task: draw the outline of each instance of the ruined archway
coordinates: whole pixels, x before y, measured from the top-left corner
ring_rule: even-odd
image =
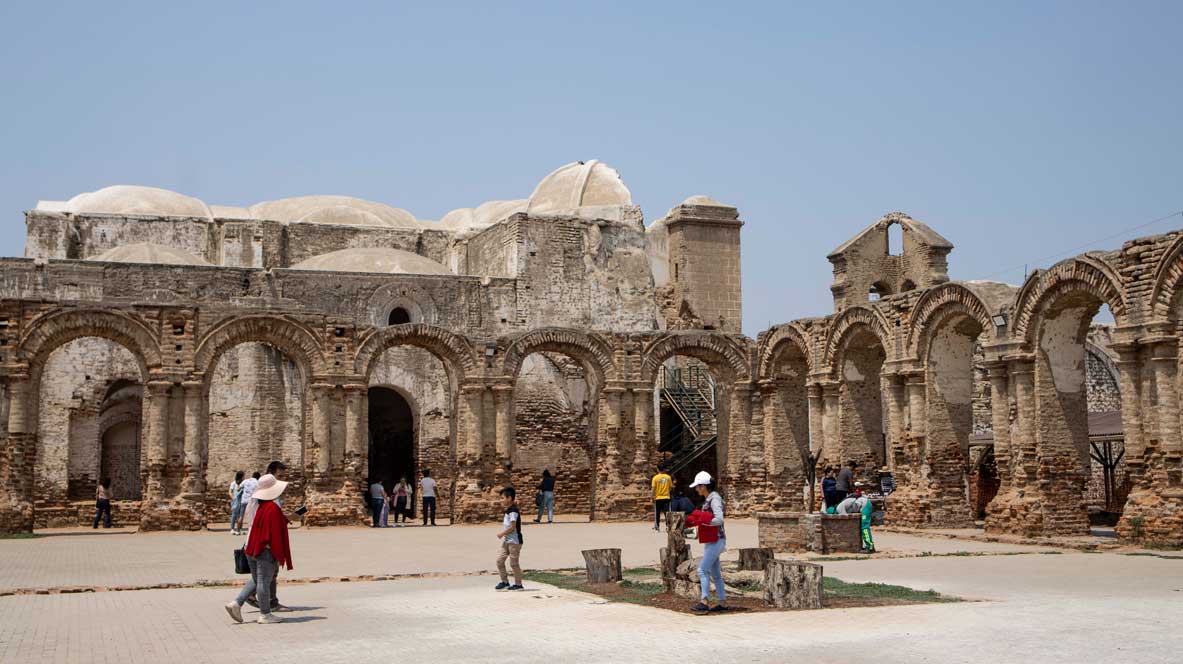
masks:
[[[809,499],[808,491],[800,491],[816,479],[816,455],[820,450],[821,434],[810,429],[820,412],[811,413],[807,382],[811,367],[806,336],[794,326],[783,326],[772,333],[761,350],[759,368],[762,411],[764,458],[768,484],[772,489],[772,504],[777,509],[800,509]],[[809,510],[813,505],[804,505]]]

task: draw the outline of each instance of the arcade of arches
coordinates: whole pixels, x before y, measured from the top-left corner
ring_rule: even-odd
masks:
[[[988,532],[1077,536],[1100,520],[1113,520],[1122,539],[1163,544],[1183,544],[1183,422],[1180,411],[1183,310],[1183,234],[1176,232],[1128,242],[1119,250],[1086,254],[1035,272],[1020,286],[988,282],[950,282],[943,273],[950,245],[924,224],[891,214],[833,252],[835,313],[774,326],[753,340],[676,309],[662,309],[662,330],[595,330],[520,324],[504,292],[477,300],[438,275],[374,276],[358,316],[317,311],[318,302],[300,301],[301,276],[290,276],[283,289],[264,287],[230,305],[136,291],[136,302],[85,301],[86,288],[68,298],[36,284],[57,282],[70,260],[40,266],[5,258],[6,283],[25,285],[5,293],[0,309],[0,530],[18,531],[85,520],[98,478],[112,477],[118,517],[147,529],[194,528],[225,521],[225,488],[235,470],[258,470],[273,458],[291,466],[293,502],[306,502],[311,525],[364,522],[362,495],[368,477],[391,483],[429,467],[440,482],[440,515],[474,522],[496,517],[496,489],[512,481],[529,497],[543,468],[559,476],[558,510],[603,519],[642,518],[650,506],[648,479],[659,460],[681,456],[716,467],[733,513],[804,508],[811,468],[856,459],[866,482],[891,471],[899,488],[889,499],[888,521],[917,527],[964,527],[982,520]],[[676,413],[694,407],[713,416],[671,443]],[[438,296],[409,310],[382,300],[392,284],[406,284],[399,298]],[[901,225],[904,241],[898,256],[880,249],[881,234],[890,225]],[[114,272],[166,280],[160,266],[139,264]],[[599,259],[590,254],[572,263],[572,275]],[[1114,325],[1093,323],[1101,307],[1110,309]]]

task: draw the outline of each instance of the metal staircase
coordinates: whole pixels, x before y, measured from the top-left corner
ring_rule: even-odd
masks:
[[[676,414],[676,425],[663,429],[659,448],[660,452],[670,454],[667,471],[673,473],[683,468],[709,450],[713,449],[717,440],[717,422],[715,412],[715,383],[709,372],[700,367],[666,368],[661,375],[660,395],[661,405]]]

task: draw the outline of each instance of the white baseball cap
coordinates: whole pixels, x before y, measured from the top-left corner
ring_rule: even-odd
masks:
[[[705,471],[700,471],[695,477],[693,482],[689,488],[694,488],[701,485],[709,485],[712,481],[711,475]]]

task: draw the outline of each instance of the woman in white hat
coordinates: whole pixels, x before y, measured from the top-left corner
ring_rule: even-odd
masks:
[[[289,570],[293,569],[288,534],[288,520],[281,509],[274,501],[282,494],[288,483],[268,474],[259,479],[259,484],[252,497],[257,504],[244,550],[247,556],[251,572],[250,578],[235,600],[225,606],[226,610],[236,622],[242,622],[241,609],[247,598],[256,593],[260,612],[257,622],[261,624],[277,623],[283,620],[272,614],[271,593],[280,566],[285,564]]]
[[[717,493],[713,479],[707,471],[700,471],[689,488],[697,491],[698,495],[705,499],[701,510],[710,514],[710,522],[701,524],[717,531],[717,539],[710,541],[700,535],[700,541],[704,541],[704,554],[697,570],[700,581],[701,601],[693,608],[697,611],[721,612],[726,610],[726,593],[722,575],[720,556],[726,550],[726,536],[724,528],[724,505],[722,497]],[[709,606],[710,580],[714,581],[717,602],[713,607]]]

